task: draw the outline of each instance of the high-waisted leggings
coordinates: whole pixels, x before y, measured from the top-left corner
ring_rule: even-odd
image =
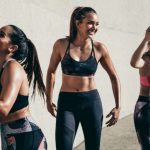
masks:
[[[56,124],[56,146],[57,150],[72,150],[74,139],[80,122],[83,130],[85,141],[85,146],[86,150],[98,150],[100,149],[100,145],[101,131],[102,127],[103,113],[102,106],[99,94],[97,90],[90,90],[92,91],[82,92],[60,92],[58,102],[58,106]]]
[[[138,139],[139,142],[141,146],[141,150],[150,150],[150,97],[143,96],[139,96],[138,100],[135,107],[134,115],[134,119],[135,127]]]

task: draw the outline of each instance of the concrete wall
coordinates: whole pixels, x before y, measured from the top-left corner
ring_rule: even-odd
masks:
[[[99,16],[100,22],[100,28],[98,33],[96,34],[95,39],[105,44],[109,50],[111,56],[120,79],[122,87],[122,107],[121,118],[133,112],[134,107],[138,94],[139,90],[138,75],[138,71],[131,68],[129,63],[131,56],[133,52],[140,42],[144,36],[145,30],[150,24],[149,14],[150,10],[150,0],[91,0],[93,1],[87,0],[42,0],[0,0],[0,26],[8,24],[14,24],[24,30],[27,35],[35,44],[38,50],[39,57],[41,64],[45,80],[46,76],[46,72],[49,62],[49,60],[53,45],[56,39],[61,38],[68,35],[70,17],[71,13],[76,6],[90,6],[94,8],[97,12]],[[55,119],[48,113],[44,104],[39,96],[37,96],[35,102],[33,99],[31,102],[31,109],[33,116],[39,125],[42,129],[46,137],[48,142],[49,150],[55,150],[55,139],[54,135],[55,123]],[[96,81],[98,89],[101,95],[104,111],[104,117],[114,106],[114,100],[108,75],[105,72],[99,64],[99,67],[96,76]],[[60,65],[57,72],[56,83],[54,93],[54,99],[56,103],[61,82],[61,72]],[[75,146],[83,140],[83,135],[80,127],[75,140]],[[106,120],[104,118],[104,123]]]

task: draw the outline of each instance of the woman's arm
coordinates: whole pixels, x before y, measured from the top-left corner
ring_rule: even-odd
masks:
[[[107,123],[106,121],[107,126],[109,126],[114,125],[117,121],[118,120],[121,106],[120,101],[121,101],[120,98],[120,94],[121,92],[119,79],[116,72],[113,64],[107,49],[103,44],[102,45],[101,43],[99,48],[102,54],[100,60],[100,62],[101,64],[108,74],[110,78],[113,92],[115,100],[115,105],[116,105],[107,116],[107,117],[112,116],[110,120]]]
[[[47,108],[50,113],[55,117],[56,115],[56,106],[53,102],[53,93],[55,81],[55,76],[56,70],[58,65],[61,60],[60,49],[62,49],[61,45],[61,41],[59,40],[55,42],[51,56],[49,66],[47,72],[46,85],[47,101]]]
[[[6,117],[9,113],[9,112],[11,109],[15,101],[20,89],[23,79],[22,77],[23,77],[22,73],[23,73],[21,66],[16,62],[14,61],[10,61],[12,62],[9,62],[4,70],[1,78],[2,90],[0,96],[0,115],[1,119]]]
[[[150,38],[150,26],[146,31],[145,36],[141,43],[134,53],[133,53],[130,64],[131,64],[132,67],[137,68],[142,68],[144,66],[145,62],[142,57],[143,57],[143,54],[148,50],[149,46],[148,46],[150,43],[149,44]]]

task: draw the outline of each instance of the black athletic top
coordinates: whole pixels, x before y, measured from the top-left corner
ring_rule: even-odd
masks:
[[[77,76],[89,76],[94,75],[97,69],[97,67],[98,63],[96,59],[94,49],[93,42],[91,39],[92,48],[90,56],[85,60],[83,61],[77,61],[73,59],[70,55],[70,51],[69,53],[70,47],[70,42],[69,42],[64,56],[61,62],[61,65],[63,74]]]
[[[27,96],[21,95],[18,94],[18,95],[15,102],[12,107],[9,113],[12,113],[25,107],[29,105],[28,98],[28,94]],[[0,72],[0,80],[1,80],[1,76],[5,67],[9,61],[13,60],[11,59],[12,60],[7,60],[4,64]],[[0,83],[0,93],[2,89],[1,81]]]

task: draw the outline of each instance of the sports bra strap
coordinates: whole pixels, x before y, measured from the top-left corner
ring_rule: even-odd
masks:
[[[69,51],[70,45],[70,40],[68,40],[68,44],[64,55],[62,59],[63,60],[66,55]]]
[[[91,56],[93,52],[95,59],[96,57],[94,49],[94,44],[92,39],[91,38],[92,47]]]
[[[71,43],[69,39],[68,42],[68,43],[65,54],[66,56],[66,52],[67,54],[70,48],[70,43]]]
[[[92,46],[91,54],[90,54],[92,57],[92,53],[96,59],[96,57],[94,47],[93,40],[91,39],[90,38]],[[68,42],[68,43],[63,59],[69,51],[71,42],[70,41],[69,39]]]

